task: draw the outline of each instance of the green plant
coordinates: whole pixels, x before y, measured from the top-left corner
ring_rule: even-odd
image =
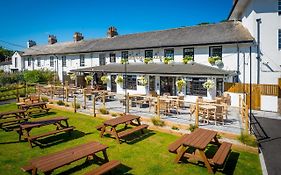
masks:
[[[109,114],[109,112],[105,107],[101,107],[99,110],[100,113],[105,115],[108,114]]]
[[[91,75],[87,75],[86,77],[85,75],[85,80],[87,85],[89,85],[89,82],[93,80],[93,76]]]
[[[72,107],[75,108],[76,105],[76,108],[76,109],[80,109],[81,107],[80,102],[79,104],[77,101],[75,106],[75,103],[73,101],[72,103]]]
[[[44,97],[46,96],[42,97],[41,96],[41,100],[44,102],[48,102],[49,101],[48,97]]]
[[[176,126],[172,126],[172,128],[170,129],[174,130],[178,130],[180,129]]]
[[[196,129],[198,128],[198,126],[191,124],[190,125],[188,129],[191,133],[192,132]]]
[[[69,107],[70,105],[67,103],[65,103],[65,107]]]
[[[204,88],[208,90],[213,89],[215,86],[215,84],[213,80],[208,79],[203,85]]]
[[[112,118],[113,117],[117,117],[117,113],[111,113]]]
[[[178,88],[179,92],[181,92],[183,87],[186,85],[186,81],[182,79],[180,79],[176,81],[176,85]]]
[[[183,63],[186,64],[190,61],[194,60],[193,59],[193,57],[191,56],[185,56],[183,59]]]
[[[151,61],[152,61],[152,58],[144,58],[144,63],[147,64]]]
[[[170,62],[171,60],[172,62],[172,58],[166,57],[164,59],[164,64],[169,64]]]
[[[156,116],[156,117],[151,118],[152,123],[156,126],[160,126],[161,127],[165,126],[165,122],[163,120],[159,119],[160,118]]]
[[[49,104],[53,104],[52,100],[50,103],[49,101]]]
[[[141,86],[146,86],[148,83],[148,81],[146,77],[142,76],[141,76],[139,77],[138,78],[138,84]]]
[[[74,81],[75,81],[77,77],[75,73],[71,73],[70,75],[70,79]]]
[[[217,137],[216,135],[217,139],[222,139],[222,135],[218,134],[217,133]]]
[[[247,145],[250,146],[256,147],[257,146],[257,142],[255,137],[251,135],[246,132],[241,132],[239,136],[238,135],[238,140],[242,143]]]
[[[108,76],[105,75],[100,78],[103,83],[103,84],[107,84],[107,83],[109,80]]]
[[[57,105],[62,106],[66,104],[61,100],[58,100],[60,101],[57,101]]]
[[[122,63],[120,64],[128,64],[128,60],[123,58],[122,58],[120,62]]]
[[[213,65],[214,65],[217,60],[221,60],[221,57],[217,56],[212,56],[214,57],[209,57],[208,60],[209,63]]]
[[[118,75],[115,80],[116,83],[119,84],[123,83],[123,77],[120,75]]]

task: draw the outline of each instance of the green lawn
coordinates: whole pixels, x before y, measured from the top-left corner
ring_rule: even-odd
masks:
[[[20,167],[27,164],[30,159],[58,151],[84,143],[91,141],[98,141],[109,146],[108,155],[110,160],[114,159],[119,160],[125,165],[118,169],[119,170],[113,174],[120,174],[124,173],[129,174],[146,174],[150,175],[159,174],[171,175],[182,174],[208,174],[206,168],[196,165],[183,163],[181,164],[175,164],[173,161],[176,155],[168,152],[167,148],[169,144],[177,139],[177,136],[154,131],[148,134],[147,136],[132,143],[127,143],[117,144],[116,140],[107,137],[99,138],[99,134],[95,127],[102,123],[101,119],[79,114],[75,114],[68,112],[64,112],[55,110],[51,110],[51,114],[45,117],[61,116],[65,116],[69,117],[69,124],[76,127],[76,131],[69,138],[68,134],[64,134],[41,140],[46,143],[51,141],[52,145],[41,148],[37,146],[32,149],[29,146],[28,142],[18,142],[18,136],[16,132],[6,132],[2,130],[0,132],[0,174],[4,173],[5,175],[16,174],[24,174],[20,169]],[[234,150],[229,159],[223,172],[218,172],[215,174],[248,174],[261,174],[261,170],[258,155],[245,152],[239,152]],[[53,174],[83,174],[91,169],[98,166],[92,162],[85,163],[84,159],[63,167],[56,170]],[[15,104],[9,104],[0,106],[0,112],[16,109]],[[53,126],[36,129],[35,128],[33,133],[38,133],[48,129]]]

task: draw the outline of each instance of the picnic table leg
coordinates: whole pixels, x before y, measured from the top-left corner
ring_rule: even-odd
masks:
[[[104,159],[107,163],[109,161],[106,151],[106,149],[102,151],[103,153]]]
[[[137,121],[138,125],[140,126],[141,125],[140,118],[138,118]],[[144,134],[144,130],[142,129],[141,128],[141,133]]]
[[[177,163],[178,163],[185,153],[187,149],[187,147],[183,146],[182,146],[178,149],[180,149],[178,152],[177,156],[174,162]]]
[[[203,159],[204,163],[208,170],[208,172],[214,174],[213,170],[206,156],[204,151],[203,150],[199,150],[199,152],[201,156]]]
[[[37,168],[33,168],[32,171],[32,175],[37,175]]]
[[[115,137],[118,143],[120,144],[120,141],[115,127],[112,127],[112,130]]]
[[[104,131],[105,133],[106,126],[104,124],[102,128],[101,127],[100,137],[103,137]]]

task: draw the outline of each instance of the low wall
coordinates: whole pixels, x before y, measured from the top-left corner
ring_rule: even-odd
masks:
[[[265,111],[278,112],[278,98],[277,96],[261,95],[261,110]]]

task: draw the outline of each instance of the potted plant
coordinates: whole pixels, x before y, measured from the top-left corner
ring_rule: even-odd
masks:
[[[152,58],[144,58],[144,63],[147,64],[152,61]]]
[[[128,60],[123,58],[121,60],[121,64],[128,64]]]
[[[185,56],[183,59],[183,63],[186,64],[193,60],[193,57],[191,56]]]
[[[164,59],[164,64],[169,64],[172,60],[172,58],[166,57]]]
[[[138,84],[141,86],[147,86],[148,82],[147,78],[143,76],[139,77],[138,78]]]
[[[108,76],[106,75],[104,75],[100,78],[103,83],[103,84],[107,84],[109,80]]]
[[[207,89],[207,97],[211,99],[214,99],[216,95],[216,92],[214,88],[215,86],[215,82],[212,80],[208,79],[203,85],[204,88]]]
[[[221,60],[221,57],[217,56],[212,56],[214,57],[210,57],[209,56],[208,61],[211,65],[215,65],[215,63],[217,60]]]
[[[93,76],[91,75],[87,75],[86,77],[85,75],[85,80],[87,85],[89,85],[89,82],[93,80]]]
[[[118,75],[115,80],[116,83],[118,84],[122,84],[123,82],[123,77],[120,75]]]
[[[186,81],[182,79],[180,79],[176,81],[176,85],[180,93],[181,91],[182,93],[182,88],[186,85]]]
[[[76,81],[77,77],[75,73],[71,73],[70,75],[70,79],[73,81],[74,81],[75,86],[77,86],[77,82]]]

